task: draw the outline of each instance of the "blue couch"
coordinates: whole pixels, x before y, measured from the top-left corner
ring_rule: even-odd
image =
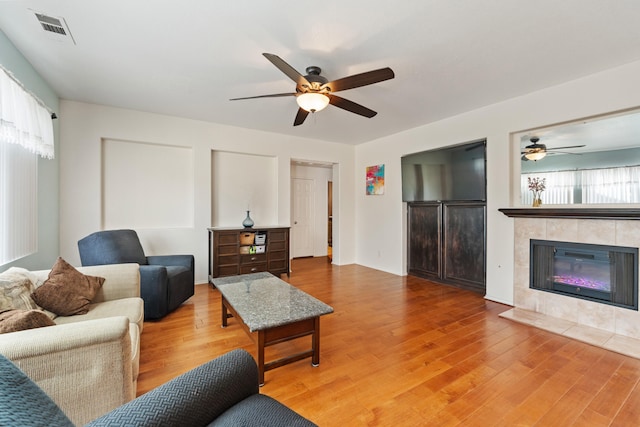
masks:
[[[143,249],[137,234],[134,230],[123,229],[101,231],[93,233],[78,241],[78,245],[82,266],[129,263],[136,263],[140,265],[140,293],[144,303],[145,320],[155,320],[163,317],[175,309],[194,294],[194,255],[179,255],[145,256]]]
[[[316,425],[270,397],[259,393],[257,365],[249,353],[239,348],[198,367],[121,406],[88,424],[88,426],[128,426],[132,427],[155,426],[186,426],[303,427],[312,427]],[[48,396],[17,367],[10,361],[0,354],[0,426],[45,427],[73,427],[72,423]]]

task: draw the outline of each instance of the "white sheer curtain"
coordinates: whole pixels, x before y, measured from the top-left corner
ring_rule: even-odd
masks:
[[[38,155],[47,158],[54,158],[54,138],[51,114],[44,104],[29,92],[4,68],[0,67],[0,266],[35,252],[37,248],[37,175]]]
[[[631,167],[624,167],[601,169],[585,170],[581,171],[582,187],[582,203],[636,203],[640,202],[640,166],[635,166]]]
[[[0,66],[0,143],[10,143],[17,144],[34,153],[50,159],[54,157],[54,139],[51,113],[40,100],[27,91],[8,71]]]
[[[558,172],[538,173],[521,174],[521,200],[523,205],[531,205],[533,201],[533,194],[528,187],[528,177],[535,178],[545,179],[545,184],[546,188],[541,196],[543,204],[570,204],[574,202],[574,192],[576,185],[576,175],[575,171],[562,171]]]
[[[546,189],[542,194],[543,204],[568,204],[573,203],[576,197],[578,203],[589,204],[619,204],[640,203],[640,166],[631,166],[629,167],[622,167],[572,171],[551,172],[543,173],[529,173],[521,175],[521,201],[523,205],[531,205],[533,201],[533,195],[528,186],[527,177],[546,178]]]

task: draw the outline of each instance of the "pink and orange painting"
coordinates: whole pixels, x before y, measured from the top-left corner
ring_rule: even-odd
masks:
[[[380,195],[384,194],[384,170],[385,164],[379,165],[366,167],[366,195]]]

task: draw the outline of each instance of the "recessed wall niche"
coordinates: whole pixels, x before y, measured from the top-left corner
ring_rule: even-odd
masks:
[[[111,139],[102,139],[102,146],[102,190],[102,229],[132,228],[137,229],[194,227],[194,165],[192,149],[187,147]]]
[[[251,217],[255,222],[256,226],[278,225],[278,162],[276,157],[241,153],[212,150],[211,155],[211,189],[212,193],[211,218],[211,225],[219,227],[241,227],[247,210],[251,210]]]

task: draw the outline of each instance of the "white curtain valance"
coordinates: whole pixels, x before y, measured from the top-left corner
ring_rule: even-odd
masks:
[[[44,103],[24,88],[14,76],[0,65],[0,143],[8,143],[17,144],[45,158],[54,159],[54,137],[51,113]]]

